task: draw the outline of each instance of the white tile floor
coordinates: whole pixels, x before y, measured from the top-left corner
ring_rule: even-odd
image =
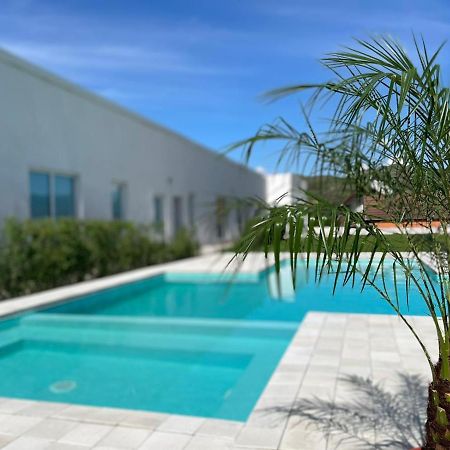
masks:
[[[339,379],[342,375],[356,374],[382,381],[387,389],[395,389],[396,375],[398,371],[428,375],[428,367],[417,344],[407,329],[396,316],[338,314],[311,312],[305,318],[249,418],[245,423],[156,413],[9,399],[0,399],[0,448],[27,450],[129,449],[150,450],[241,450],[245,449],[316,450],[331,450],[337,448],[336,440],[328,442],[318,431],[297,419],[293,407],[298,399],[315,397],[333,400],[348,400],[353,394]],[[177,264],[177,271],[214,271],[223,266],[226,257],[207,256]],[[412,319],[431,349],[435,347],[433,325],[429,318],[417,317]],[[250,273],[265,267],[260,257],[254,257],[242,267]],[[28,301],[29,305],[56,299],[54,293],[47,293]],[[73,293],[77,289],[87,290],[86,286],[65,288]],[[2,312],[14,310],[12,303]],[[345,443],[342,450],[351,450],[351,446]],[[156,274],[163,269],[151,268]],[[163,268],[173,270],[174,264]],[[117,279],[113,277],[109,280],[115,283]],[[94,282],[93,289],[99,289]]]

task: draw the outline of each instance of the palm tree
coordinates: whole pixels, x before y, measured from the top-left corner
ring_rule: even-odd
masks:
[[[321,62],[331,72],[331,81],[317,84],[292,86],[271,92],[274,97],[296,94],[309,89],[312,93],[305,116],[307,125],[306,131],[300,131],[283,118],[265,125],[252,137],[238,143],[235,147],[243,147],[249,158],[258,143],[268,141],[279,142],[281,158],[303,161],[312,156],[317,173],[325,177],[332,175],[345,178],[349,188],[359,197],[369,196],[375,207],[372,212],[355,212],[345,205],[334,205],[317,196],[297,199],[292,205],[266,206],[260,218],[244,237],[238,253],[246,255],[256,242],[263,243],[266,254],[274,253],[276,272],[280,270],[280,253],[285,250],[289,253],[293,282],[295,287],[297,258],[303,254],[314,267],[318,281],[325,274],[333,274],[336,283],[354,283],[356,277],[361,277],[363,289],[371,287],[393,308],[417,340],[429,364],[432,376],[429,392],[425,449],[450,449],[450,301],[448,292],[450,243],[449,235],[450,205],[450,119],[449,88],[443,85],[441,71],[438,60],[442,46],[430,55],[424,42],[414,39],[414,54],[412,59],[399,43],[390,38],[380,37],[356,42],[354,46],[326,56]],[[395,280],[404,279],[407,294],[413,288],[419,291],[434,323],[439,347],[439,360],[435,362],[400,305],[397,288],[394,293],[386,287],[384,275],[386,270],[392,270]],[[335,109],[327,132],[315,133],[308,118],[325,101]],[[395,224],[407,243],[408,253],[397,251],[386,234],[374,222],[381,217]],[[423,258],[424,241],[436,267],[436,274],[431,274]],[[409,225],[419,219],[425,239],[418,240],[410,231]],[[360,256],[368,250],[365,259],[368,264],[360,265]]]

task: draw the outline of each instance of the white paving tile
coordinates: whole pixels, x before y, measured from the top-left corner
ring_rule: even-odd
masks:
[[[156,431],[139,447],[139,450],[183,450],[191,439],[192,437],[191,435],[178,433],[172,433]]]
[[[59,441],[59,442],[78,445],[91,446],[95,445],[112,430],[112,427],[110,426],[95,424],[81,423],[64,435]]]
[[[152,413],[140,411],[128,411],[127,415],[120,421],[121,426],[122,425],[134,427],[143,428],[147,430],[154,430],[158,428],[161,424],[167,420],[171,416],[166,414]]]
[[[86,421],[89,415],[92,414],[94,408],[88,406],[78,405],[72,405],[62,410],[57,412],[54,416],[56,418],[68,419],[71,420]]]
[[[0,416],[0,433],[9,434],[19,436],[36,425],[44,419],[41,418],[33,417],[17,415],[8,415],[4,414]]]
[[[231,450],[250,450],[248,449],[255,450],[267,450],[261,447],[260,447],[250,446],[252,447],[246,446],[233,446]]]
[[[85,416],[86,421],[110,425],[115,425],[122,422],[126,418],[129,413],[128,411],[123,409],[109,408],[90,408],[90,409]]]
[[[8,444],[4,447],[4,450],[46,450],[51,443],[52,442],[48,440],[29,437],[21,437]]]
[[[47,450],[85,450],[90,447],[62,443],[58,442],[52,442],[49,446],[44,449]]]
[[[0,433],[0,448],[4,448],[7,444],[15,439],[15,437],[11,435],[5,434]]]
[[[26,400],[18,399],[10,399],[8,400],[0,403],[0,413],[7,413],[11,414],[16,413],[29,407],[34,405],[35,403],[36,402]]]
[[[202,419],[195,417],[175,415],[172,415],[158,427],[158,431],[173,432],[178,432],[183,433],[194,434],[200,427],[204,423],[204,419]]]
[[[24,433],[28,436],[34,437],[53,440],[58,440],[66,434],[71,430],[77,426],[77,422],[73,421],[68,421],[59,419],[55,419],[47,418],[42,421]]]
[[[197,431],[196,435],[207,435],[226,438],[233,440],[243,427],[243,423],[224,420],[213,419],[209,419],[204,421],[204,422],[201,426]]]
[[[233,446],[232,441],[221,438],[216,437],[194,436],[189,442],[187,446],[186,446],[184,450],[230,450]]]
[[[284,431],[282,427],[276,428],[269,428],[265,427],[255,426],[246,425],[238,435],[236,440],[236,444],[243,446],[255,446],[267,449],[277,449]]]
[[[42,402],[34,402],[29,406],[20,410],[20,414],[23,415],[31,416],[46,417],[54,415],[69,407],[70,405],[62,403]]]
[[[102,447],[109,447],[123,449],[136,449],[150,436],[151,432],[146,430],[128,427],[117,426],[101,440],[98,444],[98,446]]]
[[[327,446],[326,441],[321,433],[314,430],[299,421],[295,416],[289,419],[288,426],[283,434],[279,449],[282,450],[326,450]]]

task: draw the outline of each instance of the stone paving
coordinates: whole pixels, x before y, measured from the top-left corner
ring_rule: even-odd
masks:
[[[0,448],[11,450],[84,450],[88,449],[189,450],[242,450],[246,449],[315,450],[352,449],[349,443],[338,448],[338,440],[327,441],[320,432],[300,421],[295,413],[296,400],[313,397],[334,400],[346,400],[352,398],[352,392],[339,379],[344,375],[361,375],[382,382],[386,389],[395,391],[397,372],[421,374],[428,378],[429,369],[418,345],[407,328],[397,316],[323,313],[310,312],[303,321],[249,418],[245,423],[213,419],[106,408],[102,408],[4,398],[0,400]],[[425,317],[413,317],[412,320],[431,350],[436,347],[432,321]],[[184,266],[188,271],[201,271],[214,266],[212,256],[188,261]],[[254,270],[257,260],[246,263]],[[222,267],[223,260],[216,267]]]

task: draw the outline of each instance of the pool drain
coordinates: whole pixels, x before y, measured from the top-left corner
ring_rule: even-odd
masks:
[[[77,384],[75,381],[71,380],[61,380],[53,383],[49,386],[50,391],[56,394],[60,394],[67,393],[72,391],[76,388]]]

